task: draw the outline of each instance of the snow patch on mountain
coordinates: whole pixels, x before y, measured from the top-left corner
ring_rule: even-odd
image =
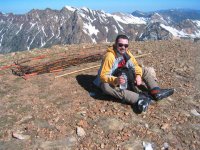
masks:
[[[74,11],[78,9],[75,8],[70,6],[66,6],[64,7],[70,11],[74,12]]]
[[[16,35],[21,31],[23,24],[22,25],[21,23],[20,28],[16,33]]]
[[[165,29],[171,33],[172,33],[173,36],[178,37],[190,37],[195,38],[196,37],[200,37],[200,32],[198,31],[194,33],[196,34],[188,34],[181,30],[181,31],[178,30],[170,26],[167,26],[163,24],[160,25],[160,26]]]
[[[197,26],[200,27],[200,21],[199,20],[195,20],[192,22],[196,23]]]
[[[93,42],[94,43],[96,43],[96,41],[94,37],[93,38],[94,34],[96,37],[97,35],[99,31],[99,30],[96,29],[95,26],[94,26],[90,23],[84,23],[83,26],[83,32],[84,32],[89,35]]]
[[[126,24],[146,24],[146,19],[141,17],[142,18],[136,17],[134,17],[134,16],[130,14],[121,13],[118,15],[113,15],[113,18],[119,22]]]
[[[96,29],[94,25],[93,27],[92,24],[88,23],[89,24],[85,23],[84,22],[83,28],[84,26],[84,30],[83,31],[91,36],[94,34],[94,35],[98,35],[96,34],[100,31]]]
[[[172,33],[173,36],[178,37],[185,37],[189,35],[187,34],[182,31],[180,31],[170,26],[167,26],[163,24],[160,25],[160,26],[165,29],[171,33]]]

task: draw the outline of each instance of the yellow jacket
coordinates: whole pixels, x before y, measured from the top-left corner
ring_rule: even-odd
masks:
[[[101,82],[106,83],[112,84],[112,85],[116,86],[117,84],[117,77],[113,76],[112,74],[118,67],[118,63],[123,59],[124,59],[121,55],[114,50],[113,46],[109,47],[108,47],[107,51],[102,61],[102,63],[100,69],[99,68],[97,79],[93,82],[98,86],[99,86]],[[135,74],[138,75],[142,76],[142,69],[138,64],[136,60],[129,50],[128,49],[126,53],[129,55],[130,59],[126,62],[126,67],[129,68],[133,68],[135,70]]]

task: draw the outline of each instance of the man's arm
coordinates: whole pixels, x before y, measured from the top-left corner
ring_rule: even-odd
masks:
[[[138,63],[135,58],[130,52],[131,51],[128,52],[131,58],[131,60],[135,67],[135,71],[136,77],[135,81],[137,85],[141,85],[142,83],[142,69],[138,64]]]
[[[135,58],[130,52],[129,50],[128,53],[130,55],[132,63],[133,63],[135,67],[135,71],[136,75],[140,75],[142,78],[142,69],[138,64],[138,63]]]
[[[102,64],[102,68],[100,74],[100,78],[102,82],[111,84],[115,86],[118,84],[118,80],[117,77],[111,76],[110,73],[112,67],[115,59],[115,56],[110,53],[107,53],[104,58]]]

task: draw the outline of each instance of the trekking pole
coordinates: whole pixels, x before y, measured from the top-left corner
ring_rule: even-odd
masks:
[[[71,72],[64,74],[56,76],[54,77],[57,78],[61,77],[72,74],[83,71],[88,70],[93,68],[100,67],[100,65],[95,65],[97,66],[94,66],[82,69]]]

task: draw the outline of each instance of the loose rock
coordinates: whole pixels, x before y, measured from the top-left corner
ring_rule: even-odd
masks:
[[[77,127],[76,131],[77,129],[77,135],[80,137],[85,137],[86,134],[83,128],[79,127]]]

